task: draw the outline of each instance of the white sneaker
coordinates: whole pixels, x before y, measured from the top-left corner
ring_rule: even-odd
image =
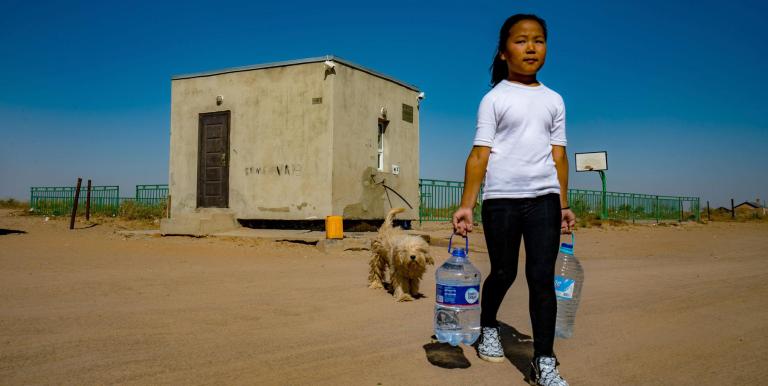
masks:
[[[500,340],[498,327],[482,327],[481,330],[480,342],[477,347],[479,357],[487,361],[499,363],[504,361],[504,352]]]
[[[529,383],[532,385],[543,386],[568,386],[568,383],[561,377],[557,368],[557,360],[553,357],[548,357],[542,356],[533,359],[531,363],[531,371]]]

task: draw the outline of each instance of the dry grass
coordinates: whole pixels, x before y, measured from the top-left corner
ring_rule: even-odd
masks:
[[[752,211],[740,210],[736,210],[735,218],[732,216],[730,211],[725,211],[711,210],[709,219],[706,210],[702,211],[701,217],[702,221],[734,222],[768,222],[768,211],[764,215],[762,209]]]
[[[595,215],[586,215],[584,216],[577,216],[577,227],[581,228],[600,227],[603,225],[603,221],[599,217]]]
[[[133,201],[126,201],[121,203],[118,214],[121,218],[128,220],[158,220],[165,217],[166,209],[166,204],[158,205],[149,205],[140,203]]]
[[[166,204],[156,205],[152,205],[144,204],[133,201],[123,201],[116,211],[110,207],[98,209],[91,206],[91,218],[98,218],[100,219],[117,217],[126,220],[147,220],[149,221],[158,220],[165,217],[166,211]],[[45,202],[38,207],[44,208],[27,214],[55,217],[69,217],[71,213],[71,208],[60,208],[61,205],[54,210],[46,210]],[[12,200],[0,200],[0,208],[15,209],[29,209],[27,202],[18,204],[18,201]],[[84,204],[78,205],[77,216],[79,218],[84,217],[86,209]],[[9,205],[8,201],[12,201]]]
[[[19,201],[13,198],[9,198],[4,200],[0,200],[0,208],[7,209],[27,209],[30,207],[29,206],[28,202]]]

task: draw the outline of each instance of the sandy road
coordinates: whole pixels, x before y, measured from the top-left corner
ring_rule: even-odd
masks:
[[[28,232],[0,235],[0,384],[240,384],[407,385],[521,385],[530,349],[527,292],[522,274],[510,291],[499,314],[508,361],[498,365],[479,360],[471,347],[461,347],[470,368],[449,370],[429,364],[427,357],[433,307],[434,267],[429,270],[422,287],[426,297],[413,302],[396,304],[386,292],[366,289],[367,251],[322,254],[312,246],[251,240],[138,237],[127,238],[115,233],[114,222],[69,232],[65,221],[11,215],[0,210],[0,228]],[[574,339],[555,342],[562,372],[573,385],[730,385],[759,383],[768,378],[768,268],[768,224],[711,223],[671,227],[645,226],[579,230],[576,251],[583,261],[587,276]],[[471,254],[484,276],[488,273],[488,258],[482,251]],[[443,246],[432,248],[438,260],[446,258]],[[474,238],[478,252],[484,250],[480,236]],[[432,231],[435,237],[443,237],[446,231]]]

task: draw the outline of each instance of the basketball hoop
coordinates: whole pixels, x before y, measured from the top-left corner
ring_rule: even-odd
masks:
[[[606,220],[608,216],[606,194],[606,177],[604,171],[608,169],[607,164],[607,151],[601,151],[599,152],[575,153],[576,163],[576,171],[579,172],[595,171],[599,173],[602,183],[602,199],[601,218]]]

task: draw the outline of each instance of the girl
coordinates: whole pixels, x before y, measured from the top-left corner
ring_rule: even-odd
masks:
[[[498,46],[491,69],[493,87],[480,102],[474,145],[466,162],[462,205],[453,215],[454,232],[463,235],[472,231],[473,210],[481,183],[485,177],[482,211],[482,218],[492,271],[483,284],[481,306],[481,335],[477,349],[480,358],[493,362],[502,362],[504,358],[496,315],[503,298],[515,279],[521,238],[525,240],[526,261],[525,271],[529,292],[529,309],[534,339],[534,354],[530,379],[540,386],[567,386],[567,382],[559,375],[553,349],[556,307],[553,279],[560,234],[570,233],[576,219],[567,202],[568,165],[566,154],[565,109],[561,96],[538,81],[536,74],[544,64],[547,46],[547,33],[545,21],[534,15],[517,14],[507,19],[500,30]]]

